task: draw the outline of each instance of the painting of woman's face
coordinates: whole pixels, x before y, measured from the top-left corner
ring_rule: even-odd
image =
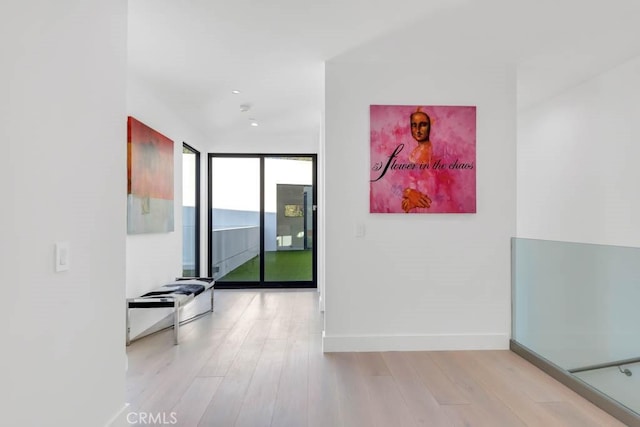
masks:
[[[416,112],[411,115],[411,132],[413,137],[416,141],[421,142],[428,141],[429,137],[430,125],[430,120],[427,114],[420,112]]]

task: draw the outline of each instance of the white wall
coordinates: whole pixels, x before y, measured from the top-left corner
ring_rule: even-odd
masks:
[[[519,113],[518,122],[518,215],[517,230],[520,237],[633,246],[640,246],[640,230],[637,220],[640,215],[640,197],[638,192],[640,147],[638,140],[637,120],[640,115],[640,56],[575,87],[569,89],[560,95]]]
[[[0,404],[1,424],[9,426],[102,426],[123,407],[125,364],[124,328],[126,197],[126,0],[95,1],[63,0],[55,2],[40,0],[25,2],[9,0],[0,4],[0,49],[2,53],[0,111],[0,139],[2,146],[0,161],[0,192],[2,199],[0,234],[3,301],[2,319],[3,331],[0,371],[4,390]],[[71,250],[70,271],[54,272],[54,244],[58,241],[69,241]]]
[[[317,170],[317,181],[318,185],[317,192],[317,220],[316,224],[317,230],[317,240],[316,244],[317,258],[317,284],[319,296],[319,311],[325,312],[325,288],[326,266],[326,216],[325,212],[326,202],[326,191],[325,178],[326,174],[325,155],[325,150],[326,146],[325,139],[325,120],[324,107],[323,105],[322,125],[321,132],[319,136],[319,145],[317,161],[318,161]]]
[[[414,63],[393,63],[333,61],[326,63],[326,176],[326,299],[324,351],[413,350],[507,348],[510,331],[510,238],[515,233],[515,74],[512,66],[500,65],[445,64],[431,56],[428,60],[416,55]],[[477,214],[457,215],[417,215],[369,214],[369,104],[412,105],[477,105]],[[365,238],[355,238],[357,224],[364,225]]]
[[[261,126],[255,128],[251,128],[247,130],[240,130],[236,133],[228,134],[216,135],[215,140],[210,142],[208,151],[214,153],[250,153],[267,154],[271,153],[282,154],[316,154],[318,151],[318,131],[310,132],[290,132],[286,133],[265,131]]]
[[[130,71],[127,80],[127,114],[135,118],[174,141],[174,232],[131,235],[126,236],[127,259],[126,278],[126,294],[128,298],[139,296],[152,289],[167,283],[182,275],[182,145],[184,141],[201,153],[201,179],[206,182],[206,141],[194,128],[176,113],[179,106],[169,104],[166,100],[157,98],[153,90]],[[155,310],[131,310],[131,337],[134,338],[170,313],[170,309],[159,309]],[[201,248],[201,274],[206,276],[206,264],[204,260],[206,253],[206,187],[201,185]]]

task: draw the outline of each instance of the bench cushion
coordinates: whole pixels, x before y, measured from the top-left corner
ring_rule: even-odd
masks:
[[[205,290],[205,285],[189,284],[184,285],[180,284],[173,284],[171,285],[165,285],[141,296],[141,298],[150,297],[177,296],[175,295],[192,295],[197,296]]]
[[[177,301],[178,305],[182,305],[196,297],[196,296],[213,287],[213,281],[208,281],[193,279],[181,280],[170,283],[146,293],[143,295],[130,301],[128,307],[133,308],[171,307]]]

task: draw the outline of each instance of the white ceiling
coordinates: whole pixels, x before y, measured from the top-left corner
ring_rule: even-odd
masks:
[[[416,53],[406,41],[418,35],[433,49],[436,45],[470,58],[498,58],[518,66],[518,105],[524,108],[571,85],[589,78],[640,53],[640,34],[637,28],[640,15],[640,0],[609,0],[605,2],[586,0],[209,0],[129,0],[129,67],[132,74],[144,80],[162,98],[212,142],[225,138],[240,141],[260,135],[317,135],[320,125],[324,86],[324,61],[337,58],[370,60],[411,58]],[[251,103],[250,112],[240,113],[240,104]],[[248,118],[255,118],[261,126],[251,129]],[[232,89],[242,90],[240,95],[231,94]]]

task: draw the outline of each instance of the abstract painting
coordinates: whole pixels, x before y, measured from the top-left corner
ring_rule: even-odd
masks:
[[[370,105],[370,213],[476,213],[476,106],[408,106]]]
[[[174,154],[173,141],[132,117],[128,117],[128,160],[127,164],[128,182],[128,209],[127,228],[128,234],[157,233],[174,231]]]

